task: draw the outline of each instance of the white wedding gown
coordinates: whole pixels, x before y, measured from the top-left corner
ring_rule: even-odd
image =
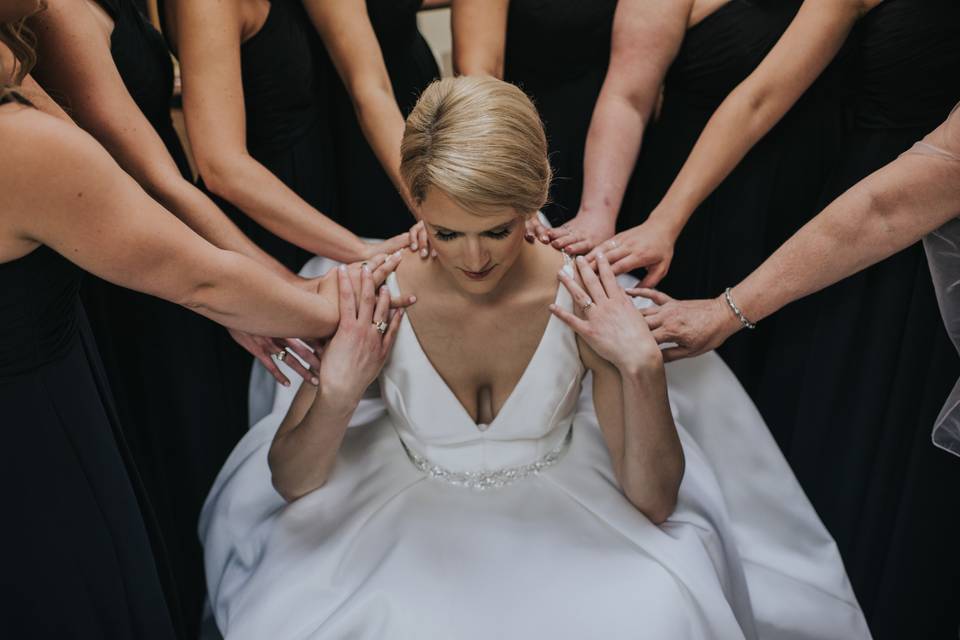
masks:
[[[670,398],[687,460],[677,510],[663,526],[654,526],[625,499],[615,482],[572,331],[554,317],[513,393],[489,426],[475,424],[423,353],[408,318],[404,318],[390,359],[380,378],[381,397],[361,401],[327,485],[287,506],[271,487],[266,451],[295,391],[276,386],[271,410],[237,446],[216,481],[201,518],[209,592],[216,622],[227,639],[338,639],[647,638],[677,640],[693,638],[857,639],[870,637],[836,549],[739,384],[714,353],[667,366]],[[304,269],[312,276],[333,264],[316,259]],[[557,302],[570,307],[569,295],[561,286]]]

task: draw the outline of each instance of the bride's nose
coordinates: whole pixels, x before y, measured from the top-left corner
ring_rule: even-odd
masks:
[[[464,261],[466,269],[479,272],[485,268],[489,261],[489,253],[485,248],[483,243],[479,237],[471,235],[465,238]]]

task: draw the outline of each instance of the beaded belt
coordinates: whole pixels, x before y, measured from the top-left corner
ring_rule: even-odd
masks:
[[[557,463],[568,448],[572,437],[572,427],[567,433],[562,442],[542,457],[531,463],[489,471],[461,472],[453,471],[435,464],[413,452],[401,441],[408,456],[415,467],[432,478],[454,485],[482,491],[504,487],[516,481],[539,473]]]

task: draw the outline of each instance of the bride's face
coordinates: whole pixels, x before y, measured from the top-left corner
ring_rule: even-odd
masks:
[[[438,262],[465,292],[476,295],[483,295],[493,291],[516,260],[524,244],[524,218],[511,208],[505,208],[502,212],[480,215],[473,214],[464,209],[438,189],[430,189],[420,208],[420,213],[431,237],[431,246],[436,250]]]

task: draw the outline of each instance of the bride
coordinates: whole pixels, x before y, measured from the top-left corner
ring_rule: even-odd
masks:
[[[323,353],[318,386],[302,385],[293,397],[279,388],[270,414],[253,427],[228,460],[207,501],[201,521],[211,605],[225,638],[861,638],[870,637],[832,540],[823,528],[743,392],[713,354],[665,368],[657,344],[602,256],[597,273],[541,244],[524,241],[524,222],[544,204],[550,177],[543,131],[535,109],[519,88],[490,78],[438,80],[425,91],[407,122],[400,169],[429,232],[437,259],[402,261],[378,296],[368,272],[355,292],[347,273],[340,272],[340,328]],[[389,311],[389,298],[402,292],[420,300],[406,313]],[[363,393],[377,379],[379,398]],[[307,269],[330,268],[324,260]]]

